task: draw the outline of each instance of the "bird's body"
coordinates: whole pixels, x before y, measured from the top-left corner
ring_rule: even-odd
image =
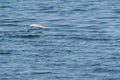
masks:
[[[40,24],[31,24],[30,26],[38,28],[46,28],[44,27]]]

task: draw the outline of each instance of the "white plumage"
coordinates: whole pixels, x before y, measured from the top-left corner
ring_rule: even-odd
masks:
[[[31,24],[30,26],[38,28],[46,28],[40,24]]]

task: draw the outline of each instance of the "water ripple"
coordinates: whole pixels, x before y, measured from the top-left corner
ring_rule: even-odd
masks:
[[[119,49],[120,45],[120,32],[119,28],[120,24],[120,18],[119,14],[120,12],[119,7],[120,5],[118,0],[111,1],[103,0],[40,0],[13,0],[15,1],[9,0],[0,0],[0,73],[0,80],[80,80],[78,79],[85,80],[120,80],[120,68],[119,70],[120,62],[120,53]],[[35,28],[28,26],[31,24],[41,24],[45,26],[45,29],[41,29]]]

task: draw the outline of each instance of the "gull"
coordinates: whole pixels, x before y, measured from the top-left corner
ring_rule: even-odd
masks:
[[[40,24],[31,24],[30,26],[38,28],[46,28]]]

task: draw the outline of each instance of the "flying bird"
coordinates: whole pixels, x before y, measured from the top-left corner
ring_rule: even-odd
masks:
[[[38,28],[46,28],[40,24],[31,24],[30,26]]]

